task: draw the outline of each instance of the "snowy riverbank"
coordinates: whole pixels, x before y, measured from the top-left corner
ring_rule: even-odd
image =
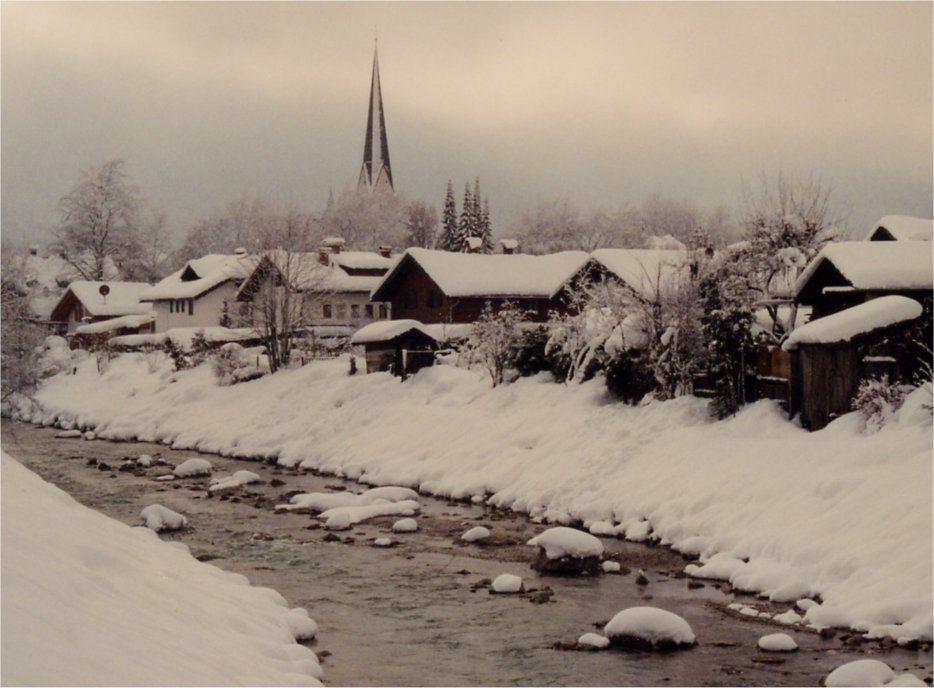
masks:
[[[295,643],[286,617],[290,614],[284,599],[274,590],[250,586],[243,577],[197,561],[182,547],[162,542],[147,528],[131,528],[82,505],[4,454],[2,458],[3,499],[2,504],[2,683],[14,685],[319,685],[320,667],[313,651]]]
[[[715,559],[700,573],[730,579],[736,587],[772,595],[778,602],[818,594],[824,603],[809,610],[805,619],[814,626],[839,625],[905,640],[932,637],[932,448],[930,412],[919,408],[921,397],[911,398],[893,422],[876,434],[862,435],[856,415],[846,416],[819,433],[807,433],[787,422],[774,404],[760,401],[730,420],[710,423],[703,402],[689,397],[636,409],[609,401],[600,381],[567,388],[543,377],[526,379],[491,391],[488,381],[471,372],[444,366],[428,369],[403,384],[387,375],[346,376],[347,361],[320,363],[231,387],[217,387],[208,365],[175,375],[164,368],[154,374],[140,355],[123,355],[100,377],[92,360],[84,362],[76,375],[61,375],[49,381],[37,396],[44,410],[26,416],[35,421],[94,428],[99,437],[170,442],[173,446],[243,456],[275,457],[282,463],[308,466],[378,484],[405,484],[436,494],[483,499],[553,521],[580,519],[597,530],[615,530],[637,539],[650,532],[665,543]]]

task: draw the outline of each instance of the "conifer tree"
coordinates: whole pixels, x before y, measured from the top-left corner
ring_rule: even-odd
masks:
[[[466,240],[470,237],[476,236],[475,232],[474,217],[474,202],[469,183],[465,185],[465,189],[463,202],[458,230],[458,246],[455,250],[463,252],[467,250],[468,245]]]
[[[490,214],[490,206],[488,196],[484,201],[481,213],[481,237],[484,243],[483,248],[484,252],[491,253],[493,250],[492,232]]]
[[[456,204],[452,182],[449,179],[442,214],[442,235],[438,246],[443,250],[450,251],[460,251],[461,249],[458,240],[459,230]]]

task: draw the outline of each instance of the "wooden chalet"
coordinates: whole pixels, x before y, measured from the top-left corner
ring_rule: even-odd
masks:
[[[568,251],[548,255],[456,253],[418,248],[409,248],[399,261],[381,280],[370,295],[371,302],[390,302],[393,318],[415,320],[425,324],[448,323],[470,323],[478,320],[487,302],[495,309],[507,302],[514,303],[527,312],[527,321],[545,322],[552,310],[561,311],[567,309],[566,294],[576,279],[580,279],[590,267],[589,254],[579,251]]]
[[[351,344],[364,347],[367,373],[387,372],[404,377],[434,363],[434,353],[438,347],[437,342],[422,323],[412,320],[395,320],[372,323],[358,330],[351,339]]]
[[[78,280],[70,283],[68,287],[53,308],[49,317],[54,329],[60,334],[72,334],[80,326],[126,316],[143,316],[152,313],[151,304],[141,301],[141,296],[152,286],[146,283],[114,281],[103,282]]]
[[[867,241],[934,241],[934,220],[905,216],[893,215],[884,217],[877,223],[867,237]]]

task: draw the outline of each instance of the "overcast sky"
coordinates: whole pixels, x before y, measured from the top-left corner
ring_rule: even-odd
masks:
[[[2,231],[13,236],[55,223],[57,200],[76,180],[81,169],[120,156],[147,198],[166,212],[176,232],[246,192],[313,210],[322,208],[329,192],[354,184],[361,164],[374,31],[378,27],[381,77],[396,190],[440,205],[448,177],[458,185],[479,174],[500,226],[543,199],[567,198],[582,208],[615,208],[654,192],[708,206],[736,201],[743,180],[755,180],[763,170],[820,175],[852,209],[851,222],[860,227],[889,212],[932,216],[932,3],[734,4],[297,4],[3,4],[2,18]]]

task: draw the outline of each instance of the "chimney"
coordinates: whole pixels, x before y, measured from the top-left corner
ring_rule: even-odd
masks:
[[[514,239],[501,239],[500,243],[502,247],[502,253],[505,255],[511,255],[517,252],[518,245],[518,241]]]
[[[242,247],[235,248],[234,254],[238,259],[242,259],[246,257],[247,253],[246,249]]]
[[[386,258],[391,258],[392,247],[385,245],[380,245],[378,248],[378,252],[381,257]]]
[[[322,245],[318,251],[317,260],[321,265],[328,266],[330,263],[330,252],[327,246]]]
[[[478,253],[482,246],[482,240],[478,237],[472,237],[467,237],[466,241],[467,253]]]
[[[31,245],[29,249],[29,253],[34,256],[38,255],[39,250],[37,245]]]
[[[323,241],[324,246],[330,249],[331,253],[335,254],[339,254],[345,241],[342,237],[333,237],[326,237]]]

